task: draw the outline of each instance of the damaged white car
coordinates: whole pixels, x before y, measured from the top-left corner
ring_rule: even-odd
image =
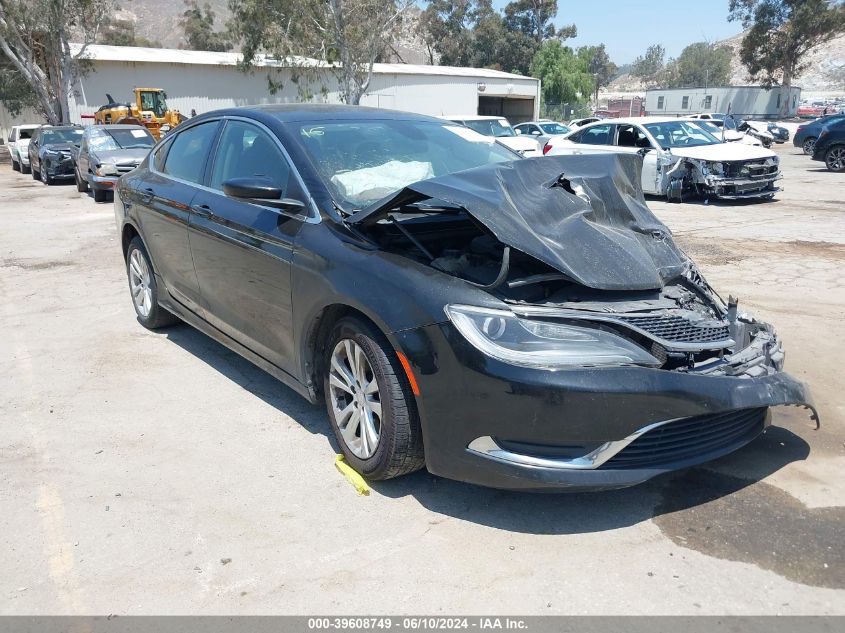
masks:
[[[564,136],[552,138],[543,150],[546,155],[580,154],[597,152],[638,153],[643,157],[642,188],[645,193],[666,196],[669,201],[681,201],[687,195],[728,199],[771,199],[779,189],[775,182],[781,178],[778,156],[770,149],[738,143],[723,143],[695,121],[675,118],[651,117],[606,120],[591,124]]]

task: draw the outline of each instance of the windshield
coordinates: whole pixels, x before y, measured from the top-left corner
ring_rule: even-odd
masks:
[[[310,123],[300,124],[299,137],[309,158],[326,186],[333,193],[337,203],[348,213],[388,196],[415,182],[487,164],[519,159],[518,155],[485,136],[458,125],[423,121],[379,120]]]
[[[645,126],[662,148],[689,147],[716,144],[720,142],[716,137],[702,128],[692,123],[683,121],[671,121],[667,122],[646,124]]]
[[[471,129],[485,136],[502,137],[511,137],[516,135],[514,130],[505,119],[491,119],[489,120],[470,120],[464,121],[464,124]]]
[[[57,130],[51,130],[42,132],[41,145],[64,143],[69,143],[78,144],[83,133],[83,129],[59,129]]]
[[[540,126],[543,131],[548,134],[557,135],[562,135],[568,133],[570,130],[570,128],[561,124],[557,123],[541,123]]]
[[[151,134],[145,129],[114,128],[108,129],[103,128],[91,136],[88,142],[90,149],[98,151],[152,147],[155,141]]]
[[[167,111],[166,96],[164,92],[143,91],[140,93],[141,109],[143,111],[152,111],[157,118],[163,117]]]

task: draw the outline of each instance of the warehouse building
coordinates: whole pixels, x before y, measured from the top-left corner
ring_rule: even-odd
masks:
[[[725,87],[658,89],[647,89],[645,104],[646,114],[652,116],[685,116],[702,112],[712,112],[725,113],[729,111],[738,118],[751,119],[773,119],[780,118],[781,104],[781,90],[778,85],[770,88],[758,86],[729,86]],[[787,117],[796,116],[802,88],[792,86],[789,92]]]
[[[261,104],[302,102],[340,103],[341,99],[331,70],[323,65],[301,61],[298,69],[289,68],[271,59],[261,59],[251,73],[238,69],[239,54],[234,53],[94,45],[87,48],[92,70],[80,81],[70,102],[71,120],[77,123],[91,122],[89,118],[106,100],[107,92],[120,102],[131,101],[133,87],[155,87],[165,89],[169,106],[187,114],[194,110],[198,114],[221,108]],[[504,116],[514,123],[536,119],[539,115],[540,83],[538,79],[487,69],[401,64],[376,64],[369,89],[361,100],[361,105],[394,109],[436,116],[448,114],[478,114]],[[31,112],[13,118],[3,111],[0,115],[0,123],[4,128],[32,116]],[[284,86],[275,94],[269,94],[267,78],[268,72]]]

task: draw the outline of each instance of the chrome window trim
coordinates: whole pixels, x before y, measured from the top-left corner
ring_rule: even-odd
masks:
[[[286,213],[282,210],[262,205],[255,206],[311,224],[318,224],[322,221],[315,202],[286,150],[272,131],[260,122],[247,117],[233,116],[220,116],[222,117],[197,122],[197,126],[208,123],[232,120],[240,120],[257,125],[267,131],[283,153],[297,179],[312,213],[308,215]],[[225,196],[223,192],[200,183],[181,179],[155,169],[154,153],[167,150],[169,146],[178,135],[196,126],[192,125],[186,129],[181,130],[177,127],[148,156],[148,170],[153,173],[169,180],[197,188],[210,193]],[[216,143],[212,146],[216,149]]]

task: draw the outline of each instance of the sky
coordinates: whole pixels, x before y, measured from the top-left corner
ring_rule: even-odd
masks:
[[[632,62],[637,56],[643,54],[648,46],[659,43],[665,47],[667,57],[677,57],[686,45],[698,41],[718,41],[738,34],[742,29],[740,23],[727,21],[729,0],[709,0],[705,3],[685,2],[681,0],[594,0],[590,2],[570,0],[558,0],[558,15],[555,22],[558,26],[575,23],[578,30],[578,37],[566,41],[567,45],[574,47],[604,43],[612,61],[619,65]],[[501,10],[510,0],[493,0],[494,7]]]

